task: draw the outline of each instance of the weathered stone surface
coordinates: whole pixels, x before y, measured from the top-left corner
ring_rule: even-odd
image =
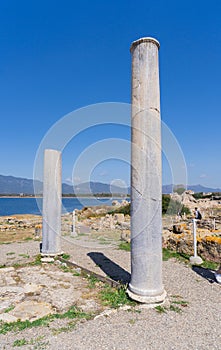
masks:
[[[100,307],[98,303],[94,300],[90,299],[91,300],[86,300],[84,304],[81,305],[81,309],[85,312],[89,312],[99,310]]]
[[[221,262],[221,237],[207,236],[203,239],[200,239],[198,243],[198,254],[202,256],[205,260],[210,260],[219,263]]]
[[[0,311],[1,315],[7,314],[1,318],[9,322],[15,321],[18,319],[25,320],[27,319],[31,321],[53,312],[63,312],[74,305],[85,305],[85,309],[90,308],[89,304],[86,306],[87,299],[82,298],[82,294],[87,290],[87,281],[79,276],[75,276],[70,272],[64,272],[54,265],[44,265],[40,266],[27,266],[16,269],[10,269],[5,273],[4,286],[0,287],[0,296],[1,296]],[[13,274],[17,284],[16,286],[8,286],[6,280]],[[6,310],[12,306],[16,307],[11,310]]]
[[[198,256],[191,256],[190,259],[190,263],[193,265],[201,265],[203,262],[202,258]]]
[[[125,219],[124,214],[120,213],[114,214],[114,218],[113,216],[114,220],[118,223],[121,223],[125,221]]]
[[[6,268],[1,268],[0,271],[0,276],[1,274],[4,275],[9,272],[15,271],[15,268],[13,267],[4,267]]]
[[[198,253],[203,259],[213,261],[219,263],[221,258],[221,237],[218,232],[212,232],[206,229],[197,228],[197,249]],[[164,230],[163,235],[163,247],[175,251],[189,255],[191,255],[194,253],[193,242],[192,227],[192,223],[190,224],[186,223],[186,225],[182,225],[183,232],[178,234],[173,233],[172,230]]]
[[[1,297],[7,297],[12,294],[15,294],[13,295],[17,296],[22,293],[23,293],[23,287],[19,286],[7,286],[7,282],[6,285],[0,288],[0,291]]]
[[[125,229],[129,231],[130,229],[130,222],[120,222],[119,224],[119,228],[125,230]]]
[[[43,255],[41,259],[41,262],[44,263],[49,263],[54,262],[54,258],[52,257],[47,257]]]
[[[126,241],[124,242],[130,243],[131,239],[130,235],[130,231],[128,230],[123,230],[121,234],[121,240]]]
[[[11,301],[10,300],[6,300],[2,301],[1,299],[0,308],[0,314],[5,312],[11,305]]]
[[[30,301],[28,300],[18,304],[11,312],[10,310],[10,315],[13,316],[22,321],[28,320],[30,321],[34,321],[34,320],[48,315],[54,313],[54,311],[51,305],[45,302]]]
[[[117,207],[119,207],[121,205],[119,201],[115,200],[112,201],[112,206]]]
[[[24,216],[25,218],[21,220],[19,218],[21,215],[14,216],[14,215],[10,217],[0,217],[0,231],[13,231],[18,229],[20,230],[24,230],[28,228],[29,230],[34,228],[37,227],[41,227],[41,217],[40,217],[36,215],[26,215]]]
[[[81,224],[79,223],[76,228],[77,234],[86,234],[90,233],[91,230],[90,227],[83,224]]]
[[[173,233],[179,234],[183,232],[183,229],[181,225],[173,225]]]
[[[44,157],[44,175],[43,198],[43,215],[42,238],[42,254],[59,254],[61,251],[61,245],[60,241],[61,233],[61,152],[56,150],[50,149],[46,149]]]
[[[162,178],[161,155],[161,128],[159,74],[158,56],[159,42],[152,38],[142,38],[132,43],[131,47],[132,59],[132,110],[131,125],[132,129],[131,156],[131,200],[132,204],[131,219],[131,239],[133,243],[131,247],[131,280],[129,284],[129,294],[131,298],[145,303],[150,302],[163,301],[165,297],[164,288],[162,282],[162,211],[161,207],[162,197]]]
[[[31,283],[29,283],[24,286],[24,294],[27,295],[31,296],[32,295],[40,295],[41,291],[43,287],[39,285]]]
[[[121,208],[122,207],[128,206],[129,202],[127,200],[123,200],[120,204]]]
[[[0,321],[6,322],[9,323],[18,321],[19,318],[16,317],[8,313],[3,313],[5,314],[0,314]]]
[[[14,280],[13,276],[5,276],[5,283],[10,286],[12,285],[16,285],[17,283],[15,279]]]

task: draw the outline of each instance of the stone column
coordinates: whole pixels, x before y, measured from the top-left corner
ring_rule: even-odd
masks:
[[[159,75],[158,56],[159,42],[152,38],[142,38],[132,43],[131,49],[132,57],[132,140],[131,163],[131,280],[128,289],[128,293],[131,298],[140,302],[152,304],[163,302],[166,295],[162,282],[162,180],[161,157],[161,129]]]
[[[76,237],[77,236],[76,227],[76,214],[75,210],[73,210],[72,217],[72,222],[71,235],[72,237]]]
[[[43,256],[47,255],[52,256],[57,255],[61,253],[60,241],[61,235],[61,205],[62,197],[61,164],[61,152],[56,150],[46,149],[44,156],[44,171],[43,194],[43,216],[42,239],[42,254]]]

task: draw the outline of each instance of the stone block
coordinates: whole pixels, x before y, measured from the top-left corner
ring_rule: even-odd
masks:
[[[17,305],[10,313],[10,315],[14,316],[14,317],[23,321],[27,320],[32,321],[37,320],[35,319],[41,318],[50,314],[54,313],[54,311],[51,305],[47,303],[43,302],[31,301],[24,301]]]
[[[125,218],[123,213],[118,213],[114,214],[114,219],[117,223],[121,223],[125,221]]]
[[[8,313],[3,313],[5,314],[0,314],[0,321],[7,322],[5,323],[10,323],[18,321],[19,318],[16,317]]]

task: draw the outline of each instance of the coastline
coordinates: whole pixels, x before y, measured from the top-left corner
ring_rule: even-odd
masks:
[[[21,214],[25,215],[26,214],[41,215],[42,211],[43,197],[36,197],[28,196],[24,197],[12,196],[5,196],[0,198],[0,216],[20,215]],[[125,199],[121,197],[100,197],[86,196],[72,197],[68,196],[68,197],[64,196],[62,199],[62,213],[71,212],[76,209],[81,209],[84,207],[91,207],[99,205],[111,205],[112,201],[114,200],[121,201]]]

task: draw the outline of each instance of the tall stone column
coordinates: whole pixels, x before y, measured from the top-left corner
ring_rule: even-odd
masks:
[[[159,303],[164,301],[166,294],[162,282],[162,179],[161,156],[161,129],[159,75],[158,56],[159,42],[152,38],[142,38],[132,43],[131,49],[132,57],[132,140],[131,163],[131,280],[129,284],[128,291],[129,296],[133,299],[143,303]]]
[[[46,149],[44,156],[44,171],[43,194],[43,215],[42,238],[42,255],[46,255],[53,256],[61,253],[60,247],[61,229],[61,201],[62,199],[61,194],[62,190],[61,171],[61,152],[56,150],[50,149]]]

